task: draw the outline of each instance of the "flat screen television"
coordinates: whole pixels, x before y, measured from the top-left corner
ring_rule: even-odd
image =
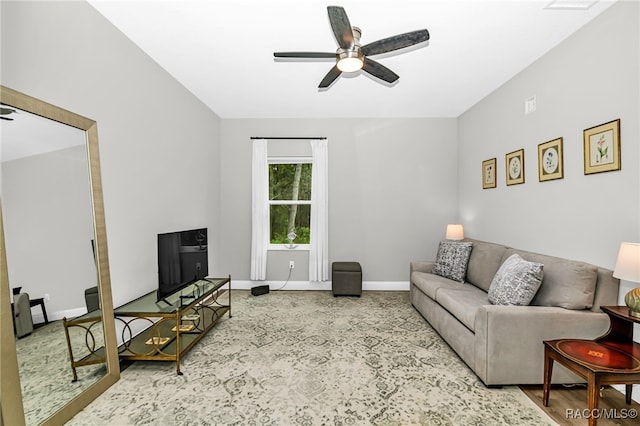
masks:
[[[208,274],[207,228],[158,234],[158,280],[157,301],[161,300],[198,280],[205,278]]]

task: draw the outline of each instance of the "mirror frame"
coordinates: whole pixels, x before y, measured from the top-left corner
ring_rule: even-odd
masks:
[[[94,231],[96,258],[106,353],[107,374],[46,419],[41,425],[57,425],[64,424],[112,385],[120,379],[120,370],[113,312],[113,303],[110,278],[105,219],[99,157],[97,123],[92,120],[6,87],[0,85],[0,102],[5,105],[14,107],[85,131],[86,137]],[[1,204],[0,198],[0,389],[0,425],[25,425],[25,419],[20,382],[10,303],[8,272]]]

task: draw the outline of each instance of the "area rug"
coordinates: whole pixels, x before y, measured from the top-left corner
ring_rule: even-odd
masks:
[[[16,340],[16,348],[26,425],[30,426],[39,424],[105,375],[107,370],[105,364],[85,366],[77,368],[77,381],[73,382],[73,377],[64,327],[62,321],[55,321],[45,325],[39,325],[31,334]],[[85,330],[75,327],[69,330],[75,359],[79,359],[88,354],[85,344]],[[92,329],[96,347],[103,346],[104,340],[101,323],[97,323]]]
[[[235,291],[232,298],[232,318],[225,317],[182,361],[183,376],[178,376],[173,363],[135,362],[122,372],[120,380],[67,424],[74,425],[434,425],[549,425],[556,424],[516,387],[486,388],[410,304],[408,292],[364,292],[361,297],[334,297],[326,291],[279,291],[256,297],[245,291]]]

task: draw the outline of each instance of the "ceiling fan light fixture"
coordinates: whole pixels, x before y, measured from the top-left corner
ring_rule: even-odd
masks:
[[[356,57],[354,58],[348,58],[340,59],[337,64],[338,69],[343,72],[354,72],[359,70],[363,67],[363,63],[362,59]]]
[[[364,63],[363,59],[363,55],[359,49],[350,50],[346,50],[340,49],[338,53],[338,57],[337,68],[342,72],[355,72],[363,68]]]
[[[330,25],[334,36],[339,47],[335,54],[323,52],[274,52],[274,57],[279,58],[336,58],[336,64],[331,67],[318,86],[319,89],[325,89],[330,87],[336,79],[344,73],[353,73],[361,70],[370,75],[389,84],[394,84],[400,77],[385,66],[370,58],[370,56],[382,54],[402,49],[428,41],[430,36],[427,28],[396,35],[378,40],[363,46],[360,44],[361,32],[360,28],[351,25],[344,8],[339,6],[328,6],[327,8]]]

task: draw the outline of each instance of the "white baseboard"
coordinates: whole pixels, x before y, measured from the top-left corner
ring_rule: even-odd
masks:
[[[66,310],[54,312],[48,312],[47,315],[49,322],[60,320],[66,317],[68,319],[74,318],[83,315],[87,313],[87,308],[75,308]],[[39,306],[35,306],[37,307],[32,307],[32,319],[34,324],[44,323],[44,317],[41,311]]]
[[[248,290],[255,286],[265,285],[269,285],[270,290],[318,290],[331,291],[331,281],[323,282],[297,281],[290,281],[286,284],[282,281],[262,281],[240,280],[232,280],[232,289],[239,289]],[[363,281],[363,291],[409,291],[409,281]]]
[[[363,281],[363,290],[374,291],[409,291],[410,287],[409,285],[409,281]]]

